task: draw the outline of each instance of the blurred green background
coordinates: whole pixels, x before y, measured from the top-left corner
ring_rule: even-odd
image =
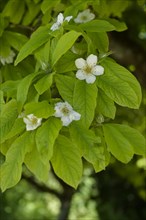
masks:
[[[111,163],[105,171],[95,174],[91,167],[86,166],[81,183],[76,191],[55,177],[54,173],[50,173],[49,180],[45,185],[39,182],[24,168],[24,172],[22,179],[18,185],[2,194],[0,194],[0,214],[1,220],[96,220],[142,220],[146,219],[146,158],[138,157],[134,157],[132,161],[125,166],[112,158]],[[129,2],[133,2],[121,12],[120,17],[117,13],[110,14],[110,17],[119,18],[125,21],[128,27],[128,30],[118,33],[113,32],[109,34],[110,42],[110,49],[115,52],[112,56],[122,65],[128,68],[137,78],[142,86],[143,98],[141,106],[139,110],[133,110],[125,108],[121,108],[117,106],[117,116],[114,122],[128,124],[137,129],[143,134],[145,135],[146,131],[146,118],[145,114],[146,100],[146,27],[145,23],[146,19],[146,2],[142,0],[124,1]],[[119,2],[115,0],[115,6]],[[1,154],[1,163],[3,159]]]

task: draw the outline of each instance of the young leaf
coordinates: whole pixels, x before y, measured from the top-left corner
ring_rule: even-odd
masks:
[[[115,118],[116,108],[114,103],[113,100],[111,100],[100,88],[98,91],[97,104],[97,108],[98,112],[105,116],[113,119]]]
[[[143,136],[136,130],[126,125],[112,124],[105,124],[104,126],[103,124],[103,129],[105,137],[106,142],[108,147],[108,149],[116,158],[124,163],[126,163],[130,161],[133,156],[133,154],[145,155],[145,140]]]
[[[75,78],[69,76],[61,75],[57,75],[55,79],[57,88],[58,89],[61,96],[64,100],[68,102],[72,105],[73,105],[73,96],[75,84]]]
[[[54,143],[57,137],[62,126],[62,125],[59,119],[55,118],[56,117],[51,117],[39,128],[38,129],[36,135],[36,144],[38,151],[40,154],[42,161],[46,164],[52,156],[53,154],[53,149]]]
[[[79,151],[79,149],[75,147],[75,146],[67,137],[60,135],[57,139],[55,143],[54,149],[54,153],[52,158],[51,161],[53,168],[56,174],[60,178],[65,182],[71,186],[75,188],[77,188],[78,185],[80,181],[82,174],[82,162],[81,157]]]
[[[81,114],[81,118],[80,121],[81,122],[83,126],[88,127],[90,126],[92,121],[93,121],[96,104],[97,94],[97,88],[95,83],[93,84],[88,84],[84,81],[77,80],[75,86],[74,90],[73,103],[74,109]]]
[[[112,24],[105,20],[93,20],[91,21],[90,21],[86,23],[81,24],[78,26],[84,30],[84,31],[91,32],[105,32],[115,30],[115,28]]]
[[[1,136],[0,140],[1,144],[2,142],[6,140],[5,139],[7,135],[10,131],[12,128],[18,114],[17,109],[17,105],[16,100],[12,100],[10,101],[4,105],[3,106],[0,116],[0,132]]]
[[[64,34],[58,41],[55,49],[52,56],[52,64],[54,67],[54,65],[61,57],[63,55],[70,49],[77,39],[77,38],[82,34],[75,31],[71,30],[73,31],[69,31],[69,32]]]
[[[42,26],[44,27],[39,27],[32,35],[30,39],[21,49],[15,61],[15,65],[16,65],[24,59],[29,55],[33,53],[32,52],[41,46],[48,41],[50,37],[49,32],[49,27],[47,26]]]
[[[27,153],[24,160],[25,164],[27,167],[39,180],[44,182],[45,183],[47,182],[48,178],[49,169],[50,167],[49,162],[48,160],[46,164],[45,164],[42,162],[40,154],[37,150],[38,149],[34,146],[31,152]]]
[[[34,143],[34,138],[33,134],[35,133],[25,132],[24,134],[20,136],[14,141],[12,145],[7,152],[6,157],[6,161],[2,164],[1,169],[1,188],[3,193],[5,190],[14,186],[20,181],[22,169],[22,163],[24,162],[24,158],[27,152],[31,151],[32,147]]]
[[[39,118],[47,118],[53,115],[54,111],[53,107],[49,104],[48,103],[47,101],[44,101],[40,102],[32,102],[28,103],[24,106],[25,112],[26,115],[31,114],[33,114]]]

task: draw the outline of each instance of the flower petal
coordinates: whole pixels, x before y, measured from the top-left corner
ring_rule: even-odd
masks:
[[[96,55],[91,54],[91,55],[88,56],[86,60],[86,61],[89,67],[90,66],[91,67],[96,65],[97,61],[98,60]]]
[[[63,23],[64,19],[64,17],[62,13],[59,13],[57,17],[57,22],[61,24]]]
[[[71,120],[68,116],[65,116],[61,117],[61,119],[62,123],[63,121],[63,126],[67,126],[72,122],[72,118]]]
[[[100,65],[96,65],[96,66],[92,68],[92,74],[97,75],[102,75],[104,72],[104,68]]]
[[[73,17],[74,16],[67,16],[64,20],[69,22]]]
[[[50,29],[53,31],[57,30],[58,29],[59,29],[60,24],[57,22],[53,24]]]
[[[76,78],[80,79],[78,80],[82,80],[86,79],[86,75],[84,71],[82,70],[78,70],[76,74]]]
[[[75,64],[78,69],[82,69],[86,68],[86,62],[83,58],[79,58],[75,60]]]
[[[93,84],[95,82],[96,78],[94,75],[90,74],[91,75],[87,75],[86,80],[87,83],[89,84]]]
[[[81,116],[82,115],[75,111],[72,112],[73,120],[80,120]]]

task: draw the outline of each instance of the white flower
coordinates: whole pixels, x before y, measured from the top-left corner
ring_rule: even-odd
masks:
[[[31,130],[35,130],[37,127],[41,125],[42,118],[38,118],[32,114],[31,114],[27,115],[27,116],[23,118],[23,120],[26,125],[26,129],[27,131]]]
[[[75,111],[73,109],[71,105],[67,102],[59,102],[55,104],[55,111],[56,111],[54,115],[56,117],[60,117],[62,122],[63,122],[64,127],[65,126],[67,126],[74,120],[80,120],[81,115]]]
[[[96,76],[101,75],[104,73],[104,68],[100,65],[96,65],[97,61],[98,60],[96,55],[90,54],[92,55],[89,55],[85,61],[83,58],[79,58],[75,60],[75,64],[78,69],[79,69],[76,73],[76,77],[81,80],[86,80],[87,83],[90,84],[94,83],[96,79]]]
[[[13,59],[15,55],[15,53],[11,50],[8,56],[6,57],[0,56],[0,61],[3,65],[8,64],[13,62]]]
[[[65,19],[62,13],[59,13],[58,17],[57,15],[57,19],[56,23],[53,24],[50,29],[53,31],[54,31],[58,29],[59,29],[59,28],[63,23],[64,21],[68,21],[69,22],[72,18],[72,16],[65,17]]]
[[[74,20],[75,23],[85,23],[90,21],[94,19],[95,18],[95,14],[91,13],[89,9],[87,9],[83,11],[78,14],[78,15]]]

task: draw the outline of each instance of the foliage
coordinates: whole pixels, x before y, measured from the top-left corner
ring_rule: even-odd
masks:
[[[5,160],[1,167],[1,187],[2,191],[12,187],[18,183],[21,177],[22,167],[23,162],[31,172],[41,181],[46,182],[48,178],[48,172],[51,164],[57,176],[75,189],[80,183],[83,171],[84,159],[93,165],[96,172],[103,170],[110,162],[110,155],[114,156],[118,160],[124,163],[129,162],[135,154],[145,156],[145,151],[144,147],[145,139],[136,129],[123,124],[112,123],[116,118],[116,110],[117,106],[127,107],[131,109],[138,109],[140,105],[142,96],[140,85],[135,77],[126,69],[117,63],[113,59],[108,57],[112,53],[109,50],[109,42],[107,32],[114,31],[124,31],[126,28],[126,24],[115,19],[109,18],[110,13],[120,17],[123,10],[127,7],[127,3],[121,5],[121,11],[113,6],[111,7],[111,11],[105,10],[109,6],[107,1],[90,0],[82,1],[65,1],[55,0],[57,1],[25,0],[21,5],[19,0],[14,1],[8,1],[3,6],[0,16],[1,21],[0,40],[2,46],[0,51],[1,71],[1,89],[0,87],[1,107],[0,125],[1,133],[1,153],[5,156]],[[104,69],[104,74],[99,76],[96,72],[96,81],[92,84],[76,78],[76,69],[75,61],[81,58],[86,58],[93,53],[98,59],[98,65],[93,65],[97,69],[101,65]],[[59,102],[67,102],[71,105],[73,109],[81,115],[81,119],[73,122],[68,126],[63,126],[60,119],[55,117],[55,104]],[[28,131],[25,127],[24,120],[29,114],[33,114],[37,117],[42,119],[42,124],[35,131]],[[88,8],[91,8],[95,15],[95,19],[77,24],[73,21],[80,11],[83,11]],[[64,20],[60,21],[55,19],[60,12],[63,12]],[[55,21],[57,25],[57,30],[50,30]],[[90,66],[87,66],[86,73],[92,75]],[[63,117],[68,113],[69,109],[62,110]],[[74,16],[70,21],[66,20],[67,16]],[[17,55],[13,64],[14,53]],[[72,113],[69,117],[75,120]],[[116,4],[111,1],[112,5]]]

